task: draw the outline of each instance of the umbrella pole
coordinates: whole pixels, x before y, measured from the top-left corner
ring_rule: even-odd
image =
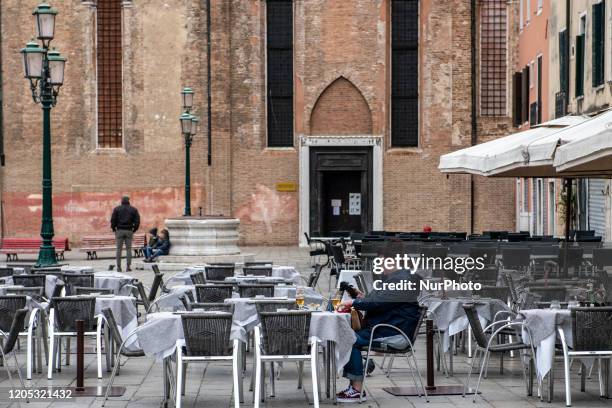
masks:
[[[565,181],[566,194],[565,213],[565,234],[564,251],[563,258],[564,256],[563,274],[564,278],[568,278],[568,256],[570,240],[570,234],[572,215],[572,205],[571,201],[572,193],[572,178],[568,178],[563,181]]]

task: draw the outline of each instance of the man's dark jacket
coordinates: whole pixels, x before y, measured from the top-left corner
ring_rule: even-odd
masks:
[[[369,335],[373,327],[382,323],[393,325],[401,329],[411,340],[420,315],[420,308],[417,300],[419,291],[420,277],[405,270],[399,270],[385,277],[382,275],[374,275],[374,279],[380,279],[386,283],[396,283],[405,280],[415,282],[416,290],[412,291],[408,290],[372,290],[363,298],[353,300],[353,307],[358,310],[366,312],[366,327],[358,333],[364,334],[364,330]],[[394,336],[400,333],[388,327],[381,327],[376,330],[375,334],[375,338]]]
[[[114,208],[111,219],[111,227],[113,231],[120,230],[130,230],[134,232],[138,230],[140,223],[140,217],[137,209],[129,204],[122,204]]]

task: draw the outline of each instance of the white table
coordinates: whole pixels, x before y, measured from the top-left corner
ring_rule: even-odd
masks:
[[[115,271],[102,271],[94,273],[94,287],[100,289],[112,289],[114,294],[121,295],[131,295],[131,288],[127,285],[131,285],[135,279],[133,276],[123,273]]]

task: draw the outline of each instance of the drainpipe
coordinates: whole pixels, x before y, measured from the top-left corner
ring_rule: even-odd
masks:
[[[208,147],[207,160],[208,166],[211,166],[212,159],[211,150],[211,120],[212,116],[211,99],[212,99],[211,94],[211,15],[210,8],[211,4],[210,0],[206,0],[207,42],[207,143]]]
[[[476,45],[477,35],[477,0],[471,0],[471,146],[477,144],[477,90],[477,49]],[[474,175],[470,175],[470,233],[474,234],[475,224],[474,216],[475,212],[475,198],[474,200],[475,190]]]

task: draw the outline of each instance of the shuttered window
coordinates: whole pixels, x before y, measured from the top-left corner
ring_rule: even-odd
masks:
[[[605,39],[605,4],[603,0],[601,2],[593,5],[592,10],[592,86],[597,87],[604,84],[604,71]]]
[[[391,143],[393,147],[418,147],[419,114],[418,91],[418,32],[419,0],[392,0],[391,21],[392,40],[391,95]]]
[[[568,53],[568,31],[567,29],[560,32],[558,37],[559,43],[559,69],[560,87],[560,91],[567,94],[569,90],[568,81],[569,58]]]
[[[529,116],[529,105],[530,83],[530,71],[529,66],[523,67],[522,78],[522,119],[523,123],[528,120]]]
[[[506,106],[507,72],[507,29],[506,25],[507,9],[507,0],[484,0],[481,5],[480,44],[480,111],[482,116],[506,116],[507,112]]]
[[[293,7],[292,0],[267,0],[267,130],[269,147],[293,147]]]
[[[576,68],[575,72],[576,76],[575,81],[575,93],[576,97],[584,96],[584,56],[585,38],[585,34],[581,34],[576,37]]]
[[[97,93],[98,116],[97,120],[98,148],[119,148],[123,147],[122,132],[122,0],[97,0]]]
[[[522,73],[520,72],[515,72],[513,76],[513,122],[514,126],[518,127],[523,123],[522,110]]]

